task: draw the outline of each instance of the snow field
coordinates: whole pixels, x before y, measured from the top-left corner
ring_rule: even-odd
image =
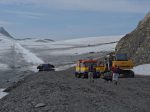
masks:
[[[0,89],[0,99],[1,99],[5,96],[9,94],[7,93],[2,91],[6,90],[4,89]]]
[[[133,68],[133,71],[136,73],[134,74],[143,75],[150,76],[150,64],[142,64],[144,65],[140,65]]]

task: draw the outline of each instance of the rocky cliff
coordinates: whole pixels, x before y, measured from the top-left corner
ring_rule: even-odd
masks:
[[[127,53],[129,57],[130,57],[135,61],[133,62],[137,65],[146,63],[150,63],[150,13],[148,13],[142,21],[140,21],[136,29],[130,33],[124,36],[118,43],[116,47],[117,52],[120,53]]]

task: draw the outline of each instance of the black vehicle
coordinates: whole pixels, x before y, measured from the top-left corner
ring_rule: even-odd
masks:
[[[41,64],[36,68],[40,70],[38,71],[55,71],[55,66],[50,64]]]

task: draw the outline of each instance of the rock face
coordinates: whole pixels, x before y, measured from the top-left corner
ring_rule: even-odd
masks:
[[[0,33],[7,37],[12,38],[14,38],[2,27],[0,27]]]
[[[130,58],[131,56],[131,59],[133,59],[135,64],[137,65],[141,64],[150,63],[150,13],[148,13],[142,21],[140,21],[136,29],[122,38],[118,43],[116,47],[117,52],[120,53],[127,53]]]

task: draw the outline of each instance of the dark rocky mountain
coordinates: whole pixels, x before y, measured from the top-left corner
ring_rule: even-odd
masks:
[[[130,58],[131,56],[131,59],[133,59],[135,64],[137,65],[141,64],[150,63],[150,12],[149,12],[142,21],[140,21],[136,29],[134,30],[130,33],[124,36],[118,43],[116,47],[117,52],[120,53],[127,53]]]
[[[42,38],[44,39],[38,39],[34,41],[37,42],[46,42],[44,43],[49,42],[54,42],[54,40],[50,39],[46,39]]]
[[[45,39],[43,40],[50,41],[54,42],[54,40],[50,39]]]
[[[54,42],[54,40],[50,39],[42,39],[30,38],[24,38],[22,39],[16,39],[14,40],[23,41],[28,41],[28,40],[37,42],[41,42],[45,43],[50,42]]]
[[[6,31],[4,27],[0,27],[0,34],[1,34],[12,39],[19,40],[17,41],[26,40],[31,40],[35,38],[27,38],[17,39],[12,36]],[[39,42],[54,42],[54,40],[50,39],[37,39],[34,41]],[[1,40],[0,39],[0,41],[1,41]]]
[[[2,27],[0,27],[0,33],[7,37],[14,39],[13,38],[3,27]]]
[[[54,42],[54,40],[50,39],[40,39],[35,41],[36,42],[44,42],[45,43],[50,42]]]
[[[15,39],[18,40],[31,40],[33,38],[24,38],[22,39]]]

